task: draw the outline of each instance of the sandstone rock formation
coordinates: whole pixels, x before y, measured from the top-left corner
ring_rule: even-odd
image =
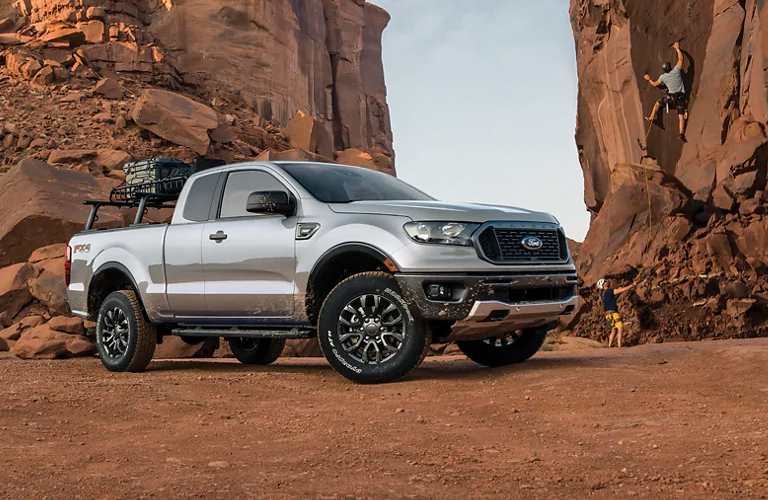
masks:
[[[576,328],[580,335],[595,336],[604,330],[599,305],[593,286],[600,277],[613,276],[619,284],[635,283],[637,288],[620,303],[633,341],[768,335],[766,263],[768,259],[765,237],[768,226],[768,206],[765,194],[768,163],[768,98],[766,91],[768,9],[755,0],[706,0],[697,2],[614,0],[571,0],[571,19],[575,35],[579,77],[579,104],[576,136],[585,182],[585,203],[593,215],[593,223],[577,257],[584,282],[585,309]],[[670,44],[679,39],[685,54],[685,84],[690,93],[690,116],[685,144],[677,138],[677,114],[664,112],[650,130],[646,145],[647,116],[661,92],[642,80],[647,71],[656,80],[662,60],[676,60]],[[741,298],[728,294],[737,285],[745,291]]]
[[[302,2],[260,0],[245,2],[201,0],[189,0],[155,13],[150,27],[155,39],[168,49],[168,58],[186,81],[220,89],[249,107],[261,117],[284,128],[299,110],[314,117],[332,140],[334,150],[356,148],[367,150],[375,146],[392,153],[392,136],[381,55],[381,37],[390,17],[385,11],[362,0],[309,0]]]

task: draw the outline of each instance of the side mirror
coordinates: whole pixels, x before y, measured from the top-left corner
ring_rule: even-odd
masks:
[[[291,216],[295,214],[297,206],[295,198],[291,195],[283,191],[258,191],[250,194],[247,201],[246,212],[257,214],[277,214],[287,216]]]

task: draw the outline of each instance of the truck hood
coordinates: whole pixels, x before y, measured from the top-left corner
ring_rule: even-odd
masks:
[[[328,205],[335,213],[405,216],[415,221],[434,221],[473,222],[482,223],[492,221],[503,221],[557,223],[556,219],[550,214],[513,207],[467,203],[451,203],[436,201],[361,201],[342,204],[336,203]]]

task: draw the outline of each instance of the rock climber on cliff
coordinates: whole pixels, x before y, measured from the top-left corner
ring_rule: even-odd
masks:
[[[686,142],[685,132],[688,113],[688,100],[684,83],[682,69],[684,61],[684,56],[681,50],[679,42],[675,42],[673,46],[677,53],[678,57],[677,64],[673,67],[670,62],[665,62],[661,65],[664,72],[655,82],[647,73],[643,78],[655,87],[660,87],[663,83],[666,87],[667,91],[661,99],[657,101],[650,116],[646,119],[649,123],[653,123],[656,117],[657,112],[662,104],[676,108],[679,119],[679,136],[682,141]]]
[[[618,310],[616,297],[633,288],[633,285],[617,289],[612,289],[608,280],[604,279],[600,279],[597,283],[597,287],[600,292],[601,300],[603,304],[607,326],[611,332],[609,339],[608,347],[611,347],[615,338],[617,338],[617,347],[622,348],[623,333],[623,322]]]

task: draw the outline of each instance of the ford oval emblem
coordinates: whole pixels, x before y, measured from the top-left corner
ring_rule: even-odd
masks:
[[[540,250],[543,246],[543,241],[536,237],[529,236],[525,238],[520,242],[525,249],[533,251]]]

